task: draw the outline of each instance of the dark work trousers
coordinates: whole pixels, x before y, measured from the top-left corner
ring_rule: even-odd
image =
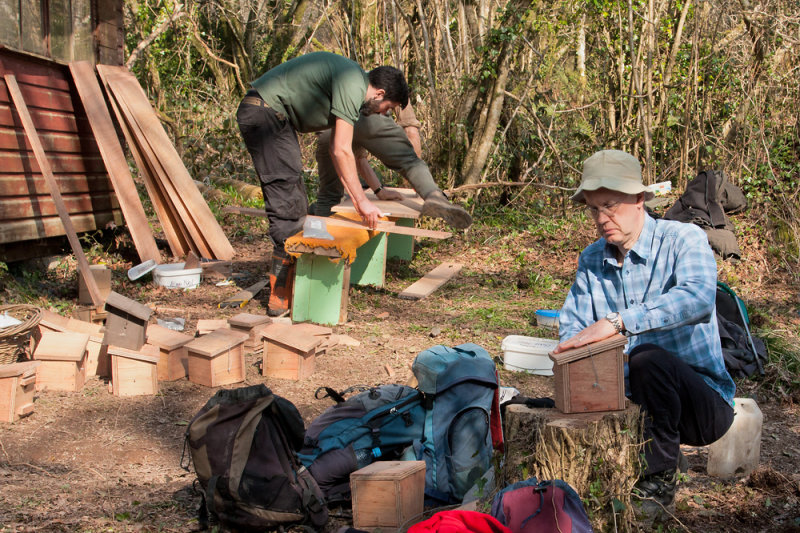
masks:
[[[281,256],[285,255],[284,241],[301,230],[308,207],[308,202],[302,172],[302,158],[296,131],[288,120],[271,108],[242,102],[237,110],[237,120],[242,137],[251,156],[260,181],[269,223],[269,234],[274,247],[274,253]]]
[[[646,414],[644,438],[652,440],[645,444],[646,475],[676,469],[681,444],[700,446],[710,444],[724,435],[733,422],[733,408],[685,362],[671,353],[653,344],[644,344],[633,349],[629,356],[629,370],[631,397],[633,401],[643,407]]]

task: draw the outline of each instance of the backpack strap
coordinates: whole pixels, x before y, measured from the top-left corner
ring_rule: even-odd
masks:
[[[543,486],[544,482],[531,488],[534,493],[538,493],[540,498],[538,507],[533,513],[523,520],[521,524],[521,528],[524,529],[528,521],[536,517],[542,510],[544,503],[544,498],[543,493],[547,491],[547,486]]]
[[[219,476],[215,475],[209,478],[208,485],[204,494],[204,505],[201,505],[201,518],[203,510],[207,510],[208,515],[206,517],[210,516],[216,518],[217,516],[216,504],[215,499],[216,487]]]
[[[335,401],[338,404],[345,402],[345,395],[355,392],[362,392],[368,390],[371,388],[365,385],[355,385],[338,392],[330,387],[322,386],[317,389],[314,394],[315,398],[319,400],[329,397]],[[325,391],[324,395],[320,396],[320,391]]]

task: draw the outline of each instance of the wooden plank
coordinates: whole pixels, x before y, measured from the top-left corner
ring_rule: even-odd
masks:
[[[13,73],[20,84],[29,85],[34,85],[47,88],[57,89],[67,92],[71,90],[65,74],[64,66],[45,59],[34,58],[27,54],[16,52],[12,50],[5,49],[0,51],[0,60],[2,64],[2,74]]]
[[[144,167],[147,168],[147,174],[150,180],[150,184],[172,226],[180,236],[181,240],[187,248],[187,252],[192,251],[204,257],[213,257],[203,236],[200,229],[194,224],[189,211],[181,200],[179,195],[166,175],[166,171],[154,153],[151,144],[137,123],[125,101],[117,98],[117,105],[125,116],[126,125],[133,138],[133,145],[139,153]]]
[[[0,220],[7,220],[31,218],[45,216],[53,216],[58,215],[57,205],[51,196],[26,196],[18,198],[8,198],[0,200]],[[95,194],[62,195],[65,207],[69,215],[85,213],[91,213],[96,209],[103,211],[113,210],[118,207],[115,197],[100,193]]]
[[[99,308],[103,303],[98,286],[90,271],[89,265],[78,240],[76,232],[65,207],[45,154],[38,139],[37,133],[16,82],[14,75],[6,74],[4,78],[24,127],[28,138],[34,150],[39,167],[49,186],[68,239],[76,257],[81,274],[85,281],[94,305]]]
[[[320,336],[309,333],[305,328],[275,323],[264,327],[261,331],[263,338],[289,347],[303,353],[307,353],[321,344],[322,340]]]
[[[158,160],[164,166],[166,179],[177,191],[178,197],[173,199],[176,204],[185,203],[190,218],[202,232],[202,236],[206,239],[213,254],[204,257],[228,260],[233,257],[234,251],[228,240],[189,174],[157,117],[145,93],[133,75],[126,68],[104,66],[104,68],[117,73],[108,80],[114,92],[129,104],[135,120],[140,127]]]
[[[72,62],[69,67],[100,150],[133,241],[141,262],[151,259],[160,263],[160,255],[151,231],[123,152],[92,65],[87,62]]]
[[[262,280],[245,289],[240,291],[228,298],[218,304],[218,308],[233,307],[242,307],[248,303],[253,298],[267,285],[268,281],[266,280]]]
[[[173,256],[178,257],[184,257],[190,250],[190,246],[179,228],[179,224],[174,215],[166,206],[162,193],[154,183],[155,179],[141,152],[138,147],[124,115],[107,83],[105,72],[102,68],[98,68],[98,72],[109,96],[109,100],[116,116],[121,129],[139,170],[154,209],[160,222]]]
[[[182,245],[204,257],[210,258],[214,257],[204,236],[201,229],[195,224],[190,211],[184,203],[180,195],[169,178],[168,172],[155,152],[153,140],[143,131],[133,111],[118,89],[118,74],[105,74],[104,81],[116,100],[116,108],[122,113],[129,133],[134,141],[128,143],[138,151],[142,166],[148,169],[147,173],[150,178],[152,191],[161,205],[165,215],[180,238]],[[99,64],[98,70],[104,73],[107,69]]]
[[[384,221],[379,221],[376,230],[387,233],[394,234],[409,235],[419,237],[425,237],[437,239],[445,239],[451,237],[452,233],[443,231],[427,230],[419,228],[399,226],[392,222]],[[311,218],[322,220],[325,224],[360,229],[369,229],[365,223],[358,221],[352,221],[328,217],[320,217],[308,215]],[[264,210],[256,208],[249,208],[234,206],[228,206],[222,209],[223,213],[241,214],[250,216],[265,217],[267,216]]]
[[[49,194],[45,178],[40,174],[28,173],[26,174],[12,174],[6,175],[0,174],[0,197],[10,197],[26,195],[38,195]],[[82,174],[54,175],[58,186],[63,195],[92,192],[101,193],[113,190],[107,174],[96,174],[90,175]]]
[[[4,221],[0,226],[0,243],[12,243],[43,238],[61,236],[65,234],[63,225],[59,217],[44,217],[35,219],[27,219],[16,221]],[[70,215],[74,228],[78,233],[102,228],[108,223],[113,221],[118,224],[122,224],[121,212],[116,211],[100,212],[96,211],[90,214]]]
[[[68,132],[74,133],[87,130],[89,124],[81,117],[76,117],[73,113],[38,109],[29,110],[33,121],[38,131],[45,131]],[[5,103],[0,102],[0,125],[10,127],[16,127],[19,123],[13,110],[13,106]]]
[[[48,158],[51,174],[67,173],[72,174],[93,174],[105,172],[105,167],[99,154],[95,156],[76,154],[66,154],[54,153]],[[35,153],[14,151],[16,152],[2,151],[0,155],[0,168],[6,173],[18,173],[41,172]]]
[[[46,152],[83,153],[87,151],[92,152],[96,152],[100,151],[94,145],[95,143],[94,138],[73,133],[50,132],[42,133],[40,129],[36,131],[40,131],[40,137],[42,145]],[[0,126],[0,150],[14,150],[31,151],[30,145],[24,135],[24,131],[6,126]]]
[[[438,266],[400,293],[398,297],[402,299],[413,300],[417,300],[422,299],[428,296],[460,272],[463,266],[459,263],[445,262]]]
[[[75,115],[76,111],[68,86],[65,90],[26,84],[20,79],[18,83],[23,96],[31,111],[35,109],[64,112]],[[12,103],[5,83],[0,83],[0,102],[4,103]]]
[[[366,197],[383,213],[389,216],[400,218],[410,218],[415,219],[421,217],[421,211],[424,200],[416,195],[413,191],[409,193],[410,189],[393,189],[401,193],[405,198],[400,201],[390,201],[380,200],[370,190],[365,193]],[[345,212],[356,213],[351,198],[345,198],[342,202],[331,209],[335,212]]]

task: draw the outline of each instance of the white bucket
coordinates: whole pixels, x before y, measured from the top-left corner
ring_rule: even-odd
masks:
[[[530,372],[534,374],[552,376],[553,361],[547,356],[558,344],[559,340],[513,335],[505,337],[501,344],[501,348],[504,352],[504,367],[509,370]]]
[[[202,268],[188,269],[184,269],[185,263],[176,263],[174,264],[165,264],[159,265],[152,270],[153,279],[156,284],[167,288],[180,289],[190,289],[198,286],[201,278]]]

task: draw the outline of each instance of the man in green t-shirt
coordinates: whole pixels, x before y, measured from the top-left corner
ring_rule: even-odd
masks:
[[[377,223],[381,211],[365,197],[359,181],[352,149],[353,127],[360,114],[383,113],[397,106],[405,107],[408,102],[408,87],[402,73],[393,67],[378,67],[366,74],[357,63],[344,57],[326,52],[316,52],[290,60],[270,70],[255,81],[237,110],[237,122],[260,179],[273,247],[273,254],[269,276],[271,290],[268,311],[273,317],[288,311],[293,279],[292,272],[294,262],[284,251],[284,240],[301,230],[308,204],[302,173],[302,159],[297,134],[331,129],[331,155],[336,171],[362,219],[373,228]]]
[[[403,200],[403,196],[395,191],[383,187],[379,177],[369,164],[367,152],[371,153],[390,169],[398,172],[407,179],[418,195],[425,200],[421,214],[442,219],[449,225],[461,229],[469,227],[472,222],[471,215],[461,207],[451,203],[437,185],[427,165],[420,157],[419,129],[420,125],[410,104],[401,110],[395,110],[396,120],[380,114],[361,115],[354,126],[353,148],[359,174],[380,200]],[[319,189],[316,202],[311,206],[310,213],[321,216],[330,216],[331,208],[340,202],[344,191],[341,183],[337,176],[330,154],[330,133],[326,131],[320,134],[316,153],[319,175]]]

